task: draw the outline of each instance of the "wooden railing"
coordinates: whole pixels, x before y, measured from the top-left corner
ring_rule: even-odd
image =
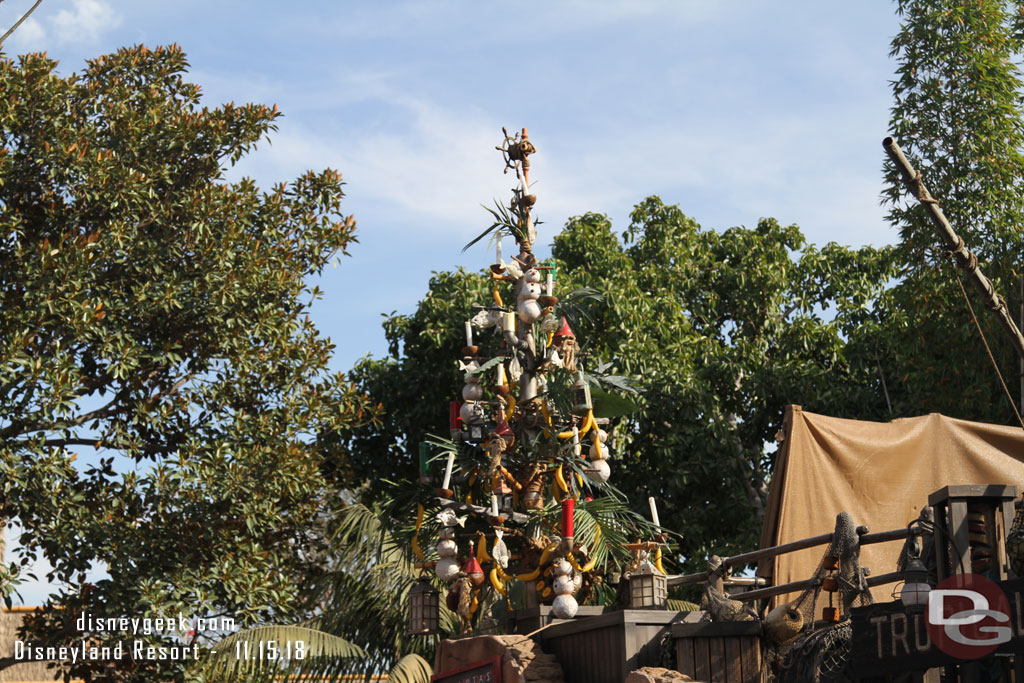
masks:
[[[831,543],[834,533],[828,533],[776,546],[764,548],[721,559],[722,563],[727,567],[747,565],[756,561]],[[805,580],[747,591],[730,596],[734,599],[747,602],[799,591],[814,585],[818,579],[813,578]],[[867,532],[867,527],[859,527],[860,545],[866,545],[904,539],[917,532],[913,529],[901,528],[872,534]],[[691,574],[668,577],[668,586],[674,586],[706,582],[710,575],[708,571]],[[893,572],[873,577],[868,577],[867,582],[869,586],[881,585],[901,580],[903,575],[899,572]]]

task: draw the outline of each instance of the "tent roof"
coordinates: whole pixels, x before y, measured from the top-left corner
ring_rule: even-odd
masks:
[[[935,414],[880,423],[837,418],[802,411],[800,406],[789,406],[785,419],[784,438],[773,472],[761,540],[761,547],[777,545],[833,531],[836,515],[845,509],[857,525],[867,525],[872,533],[901,528],[916,518],[932,492],[952,484],[1024,484],[1024,432],[1019,428],[972,422]],[[757,572],[779,585],[812,577],[825,549],[820,547],[799,551],[763,561]],[[863,547],[859,560],[875,576],[895,571],[902,540]],[[872,588],[876,601],[891,601],[893,584]]]

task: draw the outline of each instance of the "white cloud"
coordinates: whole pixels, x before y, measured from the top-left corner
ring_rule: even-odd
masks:
[[[855,245],[890,241],[877,200],[881,185],[875,164],[852,170],[843,158],[843,144],[860,144],[833,133],[859,112],[820,119],[796,112],[764,113],[742,125],[734,118],[694,120],[687,126],[628,126],[596,142],[579,133],[546,140],[535,136],[539,149],[532,170],[543,243],[547,243],[569,217],[591,211],[609,214],[621,230],[634,203],[656,192],[712,229],[742,224],[752,227],[761,216],[774,216],[784,223],[799,222],[810,240],[818,244],[833,240]],[[335,167],[344,172],[350,208],[359,217],[367,215],[360,205],[371,201],[398,225],[415,226],[418,239],[469,240],[487,225],[488,217],[480,205],[507,199],[515,177],[501,174],[501,158],[494,148],[500,141],[501,120],[490,112],[469,106],[460,108],[379,88],[369,99],[397,113],[402,125],[366,126],[344,131],[303,128],[285,118],[271,145],[243,161],[238,171],[255,177],[262,185],[292,177],[309,168]],[[807,145],[806,140],[832,140],[830,145]]]
[[[64,43],[87,42],[96,42],[103,32],[110,30],[120,24],[121,18],[105,0],[72,0],[72,9],[61,9],[50,21],[58,42]]]
[[[46,31],[43,27],[34,17],[30,17],[16,29],[9,39],[9,44],[14,48],[13,52],[22,53],[45,50],[46,44]]]

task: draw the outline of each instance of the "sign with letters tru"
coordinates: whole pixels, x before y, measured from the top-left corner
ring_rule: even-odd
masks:
[[[900,601],[853,609],[851,613],[852,639],[850,658],[852,673],[866,675],[924,669],[983,658],[993,654],[1024,654],[1024,579],[994,582],[974,574],[963,574],[944,580],[929,595],[928,604],[916,610],[906,608]]]
[[[431,679],[432,683],[502,683],[502,656],[496,656],[485,660],[479,661],[457,670],[445,672],[433,675]]]

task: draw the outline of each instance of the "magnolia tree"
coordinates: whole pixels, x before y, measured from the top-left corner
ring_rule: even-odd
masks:
[[[224,617],[242,627],[296,608],[304,584],[324,569],[322,525],[337,497],[326,493],[342,456],[323,445],[322,435],[341,433],[372,418],[372,407],[339,375],[326,371],[333,345],[318,334],[306,313],[317,292],[305,282],[353,240],[354,221],[341,213],[341,178],[336,171],[312,172],[263,192],[249,179],[229,182],[224,171],[273,130],[278,111],[261,105],[202,107],[199,88],[182,78],[188,63],[177,46],[152,50],[139,46],[93,60],[82,72],[60,77],[53,61],[41,55],[0,59],[0,308],[0,475],[4,481],[0,512],[22,528],[18,552],[5,567],[0,588],[8,596],[23,576],[19,568],[38,557],[53,566],[47,577],[60,587],[31,627],[36,644],[112,643],[126,634],[76,628],[77,617]],[[123,664],[135,680],[174,677],[178,664],[143,659]],[[78,679],[110,663],[79,661],[70,674]],[[166,633],[149,640],[192,643],[203,634]]]

